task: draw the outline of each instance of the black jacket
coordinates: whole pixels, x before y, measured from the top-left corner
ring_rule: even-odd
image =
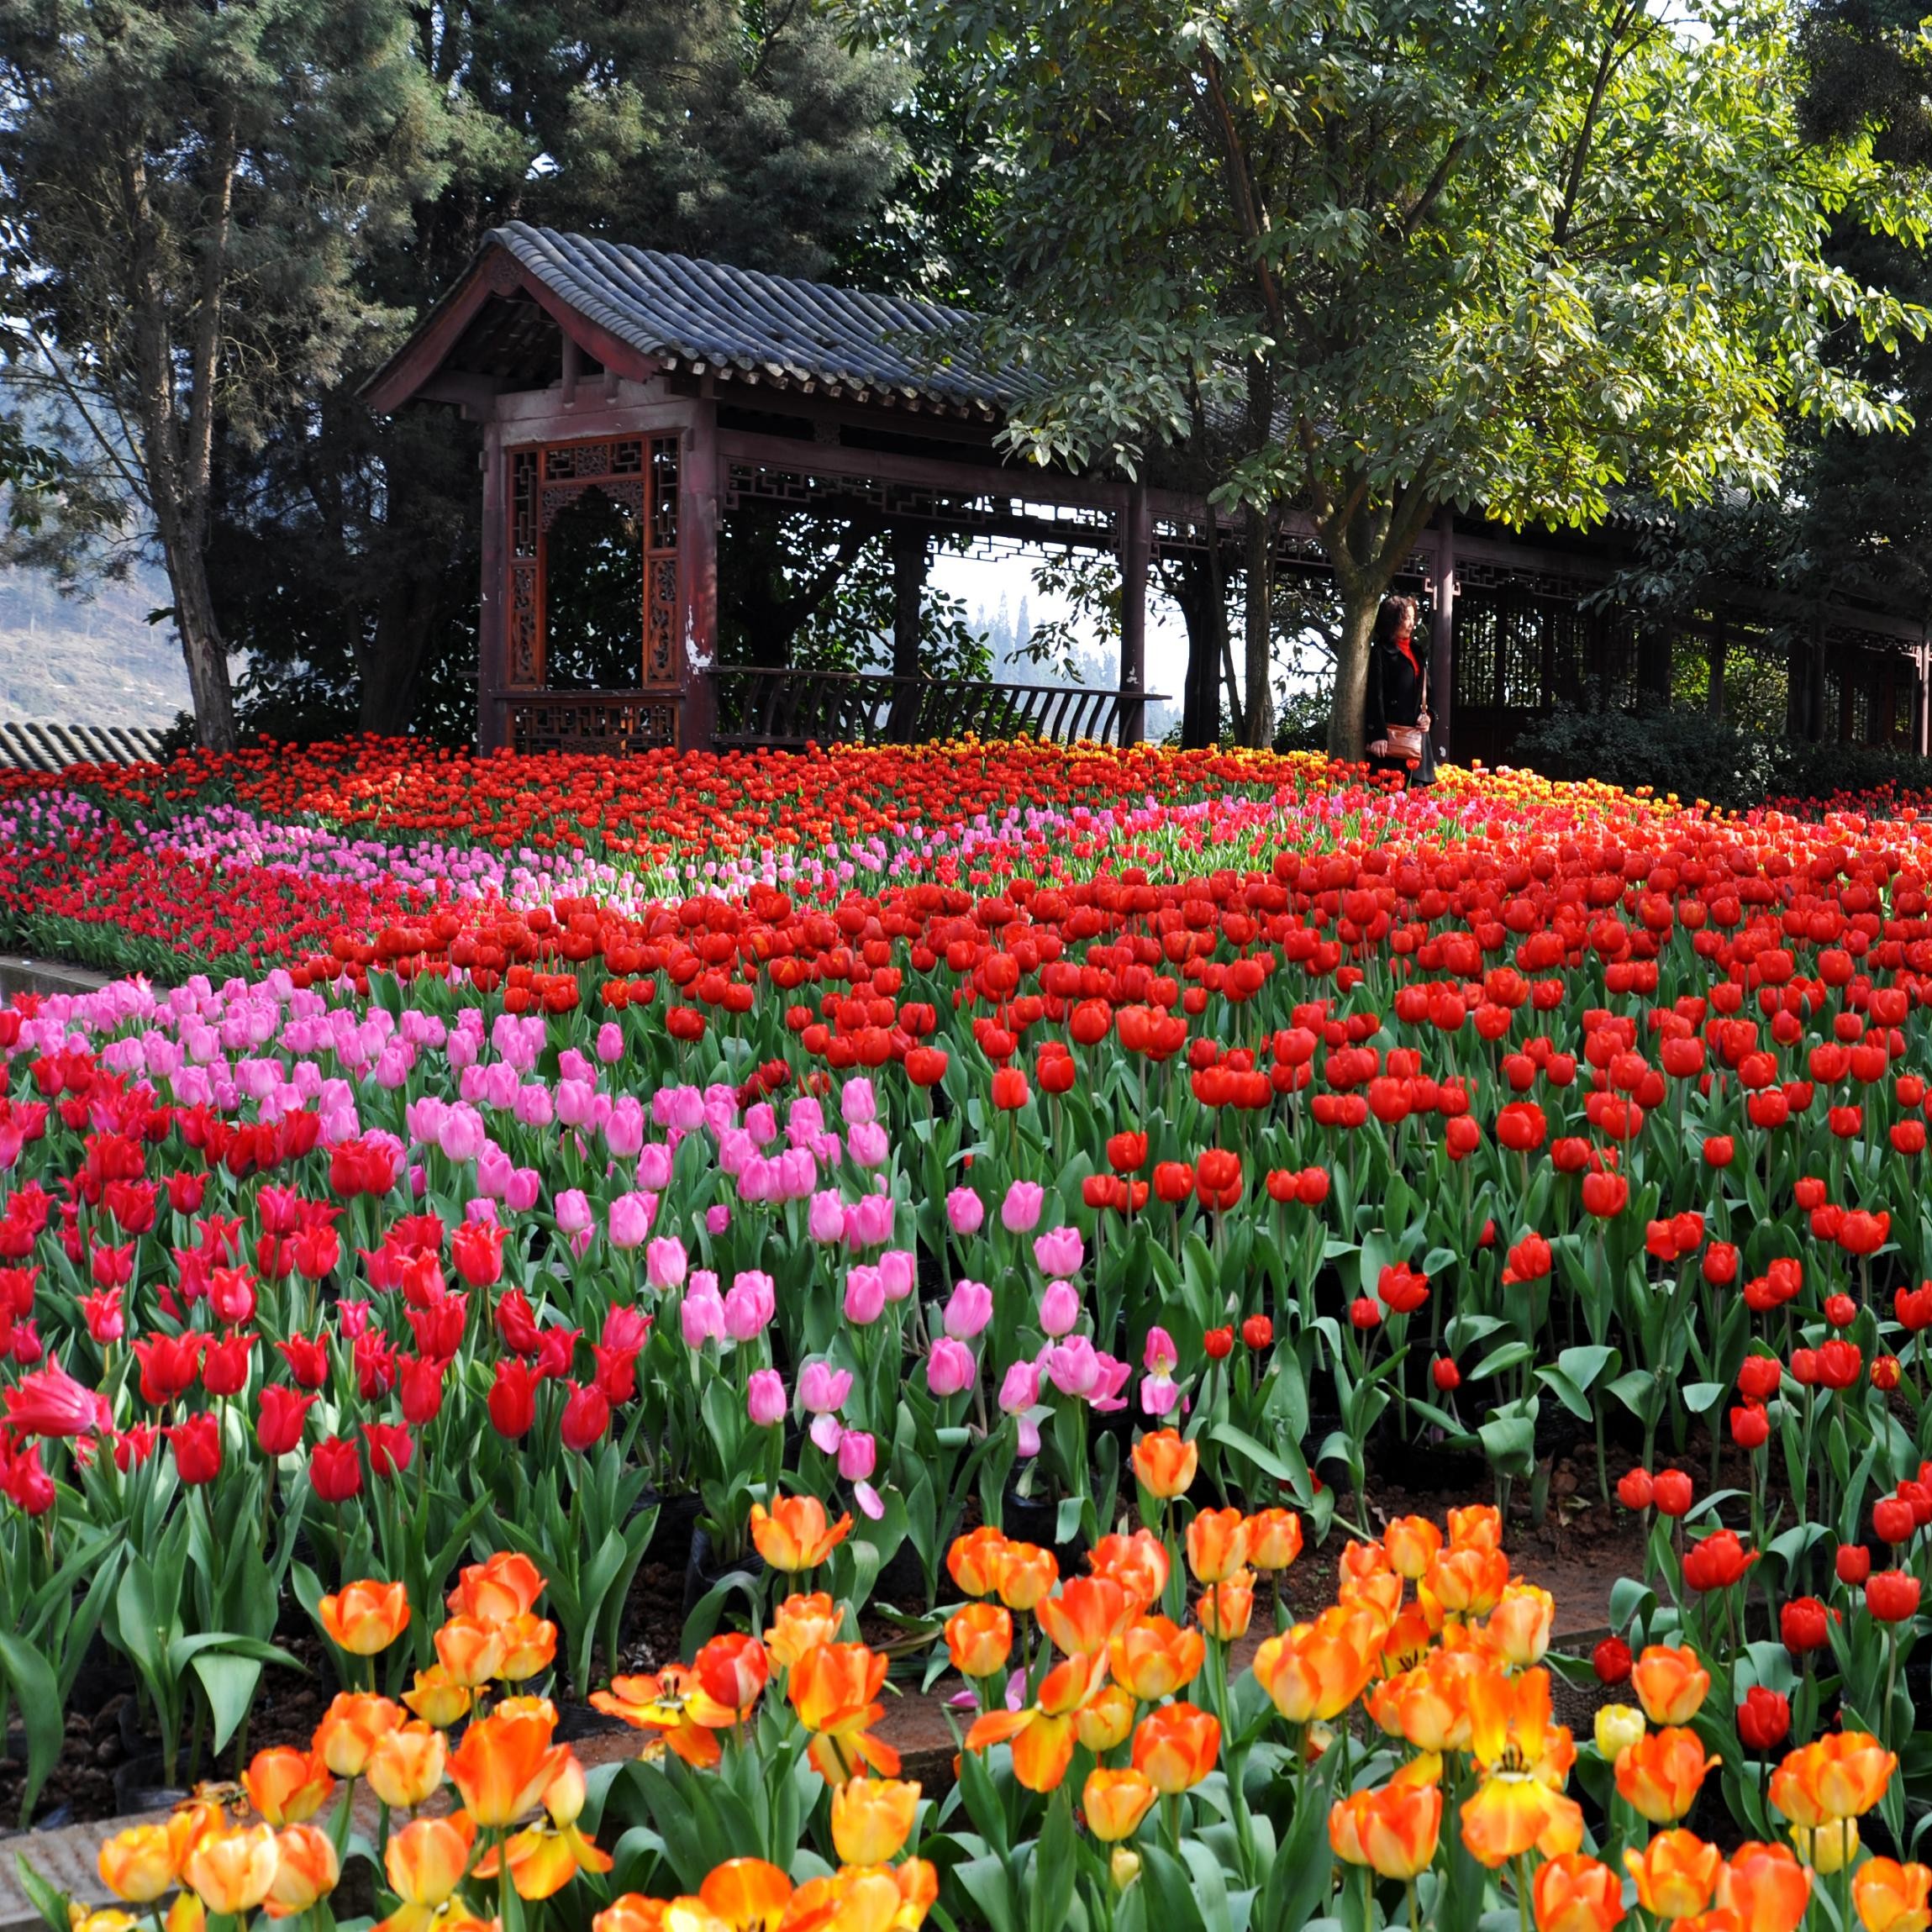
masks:
[[[1398,647],[1377,644],[1371,645],[1364,712],[1365,745],[1387,737],[1387,727],[1392,724],[1413,725],[1419,721],[1424,691],[1424,670],[1428,662],[1426,641],[1419,634],[1411,638],[1409,648],[1416,658],[1413,666]]]

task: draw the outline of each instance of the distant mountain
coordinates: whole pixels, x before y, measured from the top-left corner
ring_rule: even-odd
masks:
[[[173,628],[165,621],[150,625],[148,613],[171,603],[166,579],[158,573],[143,574],[129,582],[105,584],[87,601],[62,597],[44,574],[28,571],[0,569],[0,719],[41,720],[67,724],[168,726],[191,703],[186,670]]]

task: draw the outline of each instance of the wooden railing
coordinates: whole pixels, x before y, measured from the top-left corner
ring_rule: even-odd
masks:
[[[719,749],[798,749],[812,743],[920,743],[971,734],[987,739],[1029,737],[1062,743],[1083,740],[1109,743],[1134,742],[1143,734],[1145,706],[1161,701],[1156,694],[1086,687],[1007,684],[779,667],[727,667],[713,670]]]
[[[512,748],[519,753],[540,752],[617,754],[679,748],[681,700],[677,692],[518,690],[503,693],[509,702],[509,739]]]

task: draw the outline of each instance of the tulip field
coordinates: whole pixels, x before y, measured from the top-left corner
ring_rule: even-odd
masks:
[[[1547,1931],[1923,1931],[1932,1924],[1927,1579],[1932,1573],[1932,1222],[1926,1105],[1932,1063],[1932,803],[1887,795],[1725,817],[1678,801],[1478,771],[1406,794],[1317,757],[984,745],[713,757],[471,759],[374,742],[0,778],[0,944],[115,975],[99,992],[17,998],[0,1023],[0,1704],[11,1755],[0,1789],[26,1826],[60,1793],[91,1686],[121,1686],[123,1728],[177,1802],[104,1838],[99,1872],[118,1904],[88,1911],[36,1876],[31,1835],[12,1846],[54,1932],[225,1932],[257,1917],[399,1932],[1052,1932]],[[1512,1561],[1554,1513],[1588,1508],[1624,1527],[1634,1560],[1588,1643],[1556,1644],[1558,1605]],[[953,1725],[957,1763],[923,1790],[881,1728],[895,1700],[924,1698]],[[617,1725],[630,1748],[587,1766],[576,1745]]]

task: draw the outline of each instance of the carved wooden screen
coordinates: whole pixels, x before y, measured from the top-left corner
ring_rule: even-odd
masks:
[[[546,682],[548,536],[555,519],[586,490],[595,489],[622,508],[638,529],[642,552],[642,608],[639,613],[641,650],[634,683],[647,690],[679,683],[677,569],[679,439],[675,435],[627,437],[512,449],[508,453],[508,676],[514,688],[544,688]]]

